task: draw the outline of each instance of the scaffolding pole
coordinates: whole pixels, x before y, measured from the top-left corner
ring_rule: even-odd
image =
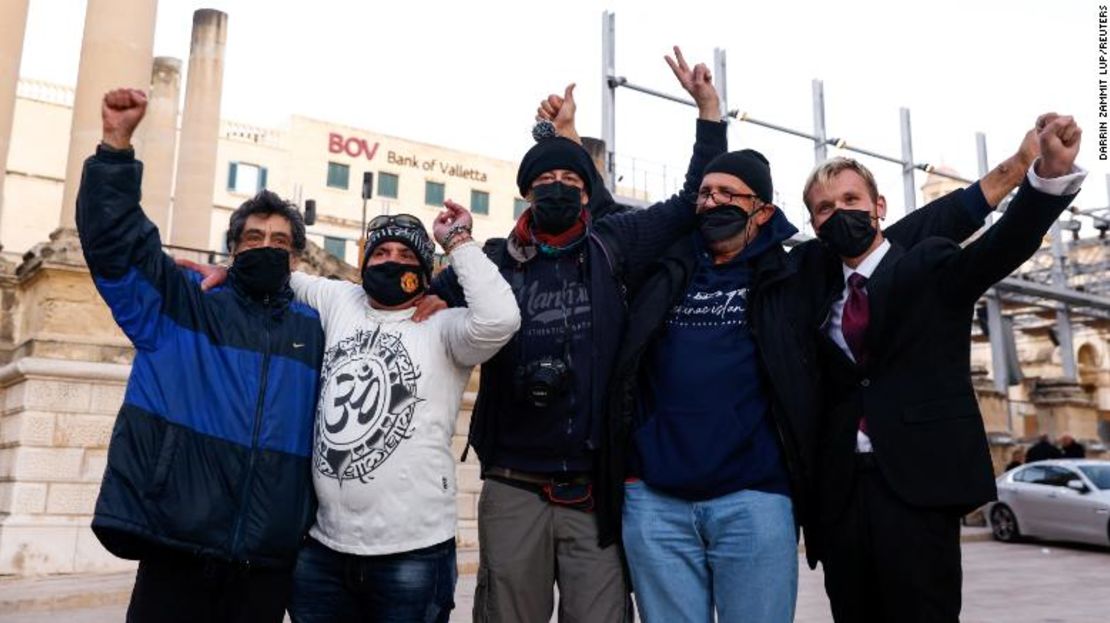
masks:
[[[722,113],[722,120],[728,120],[727,111],[729,110],[728,105],[727,75],[726,71],[727,67],[725,50],[721,48],[714,48],[714,67],[713,71],[715,87],[718,94],[720,109]]]
[[[615,163],[615,97],[617,86],[612,79],[615,74],[615,14],[610,11],[604,11],[602,22],[602,140],[605,148],[604,161],[605,173],[604,177],[608,190],[615,193],[616,184]]]
[[[985,295],[987,310],[993,384],[995,389],[1005,397],[1008,393],[1009,378],[1001,309],[1001,304],[997,290],[992,287]],[[977,132],[976,139],[978,158],[978,166],[980,177],[984,177],[989,171],[985,135]],[[1013,423],[1009,422],[1012,432]]]
[[[1077,381],[1076,364],[1071,329],[1070,314],[1066,304],[1058,301],[1056,305],[1056,335],[1061,354],[1061,361],[1063,372],[1063,378],[1072,381]],[[1067,258],[1067,250],[1062,233],[1060,220],[1052,225],[1051,233],[1053,260],[1052,283],[1056,288],[1067,289],[1067,284],[1065,269]]]
[[[812,79],[812,86],[814,129],[814,150],[815,164],[819,165],[827,159],[827,149],[828,141],[825,122],[825,107],[823,86],[823,82],[818,79]]]
[[[903,107],[900,111],[900,118],[903,176],[905,213],[909,213],[916,209],[916,194],[912,146],[910,115],[910,109]]]

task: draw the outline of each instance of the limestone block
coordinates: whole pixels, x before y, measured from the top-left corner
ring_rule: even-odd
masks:
[[[80,477],[80,481],[100,483],[103,477],[106,468],[107,460],[107,449],[87,449],[84,453],[81,468]]]
[[[115,419],[114,415],[59,414],[54,432],[54,445],[65,447],[106,448],[110,439]]]
[[[1010,427],[1008,405],[1003,396],[994,392],[978,394],[978,401],[985,428],[987,432],[1008,432]]]
[[[25,411],[13,413],[5,416],[0,416],[0,446],[16,445],[29,446],[52,446],[55,430],[55,416],[49,413]]]
[[[0,482],[0,515],[7,514],[26,514],[41,513],[45,511],[47,495],[47,487],[46,483]]]
[[[457,495],[457,515],[460,520],[465,519],[477,519],[477,495],[473,493],[461,493]]]
[[[115,557],[102,546],[89,526],[77,527],[76,545],[73,565],[75,573],[101,573],[130,571],[137,568],[137,561],[127,560]]]
[[[68,381],[59,381],[40,379],[27,379],[21,384],[24,386],[22,407],[27,410],[86,413],[89,409],[91,400],[91,384]]]
[[[95,413],[109,414],[113,415],[117,414],[123,401],[127,385],[121,384],[100,383],[93,386],[90,412]]]
[[[1091,406],[1083,405],[1066,404],[1055,406],[1042,415],[1041,422],[1041,432],[1047,432],[1055,436],[1069,434],[1078,439],[1098,439],[1098,411]]]
[[[5,524],[0,532],[0,574],[29,575],[55,573],[68,573],[73,571],[73,558],[78,530],[77,525],[55,526],[41,526]]]
[[[119,337],[121,333],[85,269],[65,269],[45,267],[29,277],[24,286],[23,298],[28,309],[35,309],[36,313],[24,315],[20,334],[27,336],[50,334],[80,338],[78,342],[91,337]]]
[[[51,483],[48,490],[46,512],[52,514],[83,515],[92,515],[99,488],[99,484]]]
[[[457,548],[461,549],[468,548],[477,548],[479,542],[477,522],[470,520],[460,520],[457,530]],[[2,573],[2,567],[0,567],[0,573]]]
[[[472,415],[472,411],[469,409],[460,409],[456,421],[456,432],[465,435],[469,433],[470,426]]]
[[[26,392],[26,383],[17,383],[5,388],[3,407],[0,413],[7,414],[16,412],[22,410],[25,401],[24,396]]]
[[[11,476],[16,480],[27,481],[75,481],[80,480],[83,454],[82,448],[48,448],[21,447],[10,449],[14,454]]]
[[[467,437],[464,435],[456,435],[452,437],[451,446],[451,451],[452,455],[458,464],[466,448],[467,444]],[[478,456],[472,448],[467,454],[466,464],[478,464]]]
[[[465,464],[457,465],[457,485],[459,493],[479,493],[481,488],[480,471],[478,465]]]
[[[12,448],[0,448],[0,479],[11,479],[15,461],[15,454],[16,450],[13,446]]]

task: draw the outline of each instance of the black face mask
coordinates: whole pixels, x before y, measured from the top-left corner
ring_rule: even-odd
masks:
[[[845,258],[857,258],[869,249],[877,234],[877,229],[872,225],[871,211],[851,210],[837,210],[832,216],[825,221],[817,231],[817,237],[835,253],[839,256]]]
[[[251,298],[262,299],[280,292],[288,283],[290,275],[290,256],[288,250],[267,246],[243,251],[237,254],[228,272]]]
[[[395,262],[386,262],[374,265],[367,265],[364,269],[362,275],[362,285],[368,296],[375,301],[385,306],[392,307],[398,306],[410,301],[425,291],[426,283],[422,276],[423,269],[418,265],[406,264]]]
[[[708,242],[717,242],[731,238],[744,231],[749,223],[751,215],[743,211],[739,206],[726,205],[712,209],[698,215],[698,225],[703,238]]]
[[[578,219],[583,206],[581,202],[581,190],[576,187],[567,185],[560,182],[554,182],[533,187],[533,221],[536,227],[542,232],[550,234],[560,234],[569,229]]]

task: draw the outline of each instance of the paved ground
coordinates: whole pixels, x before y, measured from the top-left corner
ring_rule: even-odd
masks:
[[[964,623],[983,623],[1001,621],[1012,623],[1104,623],[1110,620],[1110,549],[1052,544],[1028,544],[1006,545],[987,541],[964,542]],[[102,623],[122,621],[131,578],[128,573],[98,576],[76,576],[18,580],[0,580],[0,623]],[[831,621],[819,571],[810,571],[802,564],[796,623],[823,623]],[[451,621],[469,621],[475,578],[472,572],[460,576],[457,594],[457,607]],[[51,603],[69,608],[51,611],[43,609]]]

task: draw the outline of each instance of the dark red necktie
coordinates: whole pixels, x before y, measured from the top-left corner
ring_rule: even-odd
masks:
[[[843,336],[857,364],[864,365],[866,360],[865,337],[869,321],[869,314],[868,297],[864,288],[868,279],[857,273],[852,273],[847,280],[849,292],[843,311],[841,328]]]
[[[849,292],[843,311],[841,327],[843,336],[857,364],[863,366],[866,362],[865,336],[869,322],[869,312],[868,297],[864,288],[868,279],[858,273],[852,273],[847,280]],[[866,434],[868,429],[865,422],[861,417],[858,428]]]

